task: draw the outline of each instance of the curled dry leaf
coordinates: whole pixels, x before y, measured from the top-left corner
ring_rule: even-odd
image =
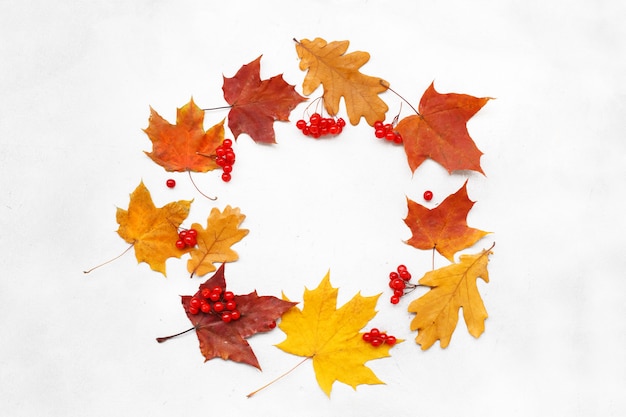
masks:
[[[463,316],[469,332],[473,337],[479,337],[484,331],[484,321],[488,316],[477,287],[477,278],[481,278],[486,282],[490,282],[487,267],[489,261],[488,256],[493,253],[490,248],[474,255],[461,255],[459,263],[454,264],[426,273],[419,281],[420,285],[431,287],[430,291],[421,297],[411,302],[408,307],[408,311],[416,314],[410,325],[411,330],[418,331],[416,342],[421,345],[422,350],[426,350],[432,346],[436,340],[440,340],[440,346],[445,349],[449,344],[458,321],[459,308],[463,307]]]
[[[339,110],[340,98],[344,98],[348,115],[352,125],[357,125],[362,116],[371,125],[380,120],[384,120],[388,107],[378,95],[388,89],[388,83],[380,78],[362,74],[359,70],[369,59],[370,55],[366,52],[358,51],[345,54],[349,45],[349,41],[336,41],[328,43],[323,39],[317,38],[312,41],[304,39],[296,43],[296,50],[300,60],[300,70],[308,70],[303,83],[303,93],[308,96],[322,84],[324,90],[323,97],[326,110],[331,115],[336,115]]]
[[[142,181],[131,195],[128,210],[117,208],[116,219],[119,226],[117,232],[125,241],[133,245],[137,261],[148,263],[153,270],[166,274],[166,260],[171,257],[179,257],[186,252],[176,248],[175,243],[178,238],[178,227],[187,217],[190,209],[191,201],[182,200],[170,203],[160,208],[156,208],[152,200],[150,193]]]
[[[192,249],[190,253],[191,257],[188,261],[187,268],[191,275],[198,275],[202,276],[208,273],[216,270],[214,263],[232,262],[238,260],[238,254],[230,247],[242,239],[248,234],[249,230],[243,229],[239,227],[246,217],[241,213],[239,208],[232,208],[227,205],[221,213],[218,208],[213,208],[207,220],[206,229],[201,224],[194,223],[191,228],[197,230],[197,247]]]

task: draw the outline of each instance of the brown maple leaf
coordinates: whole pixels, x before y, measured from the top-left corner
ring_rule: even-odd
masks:
[[[127,242],[133,245],[137,261],[148,263],[153,270],[166,274],[166,268],[165,261],[171,257],[179,257],[187,251],[182,251],[175,247],[175,243],[178,238],[178,226],[187,218],[190,208],[191,201],[182,200],[170,203],[160,208],[156,208],[149,192],[142,181],[131,195],[128,210],[117,208],[116,218],[119,225],[118,234]]]
[[[189,103],[178,109],[176,124],[172,125],[159,115],[154,109],[150,108],[151,113],[148,126],[144,131],[153,143],[153,152],[144,152],[156,163],[163,167],[168,171],[180,172],[184,171],[205,172],[219,168],[214,159],[206,156],[215,154],[215,150],[224,141],[224,120],[205,131],[203,126],[204,118],[204,111],[197,106],[191,98]]]
[[[325,108],[330,115],[336,115],[339,110],[340,98],[344,98],[348,115],[352,125],[357,125],[362,116],[371,125],[380,120],[384,120],[388,107],[378,95],[388,89],[388,83],[380,78],[362,74],[359,70],[369,59],[370,55],[366,52],[358,51],[345,54],[349,45],[349,41],[336,41],[328,43],[323,39],[317,38],[312,41],[305,39],[296,42],[296,50],[300,60],[300,70],[308,70],[303,83],[303,93],[308,96],[322,83],[324,91],[323,96]]]
[[[403,118],[394,129],[402,136],[405,150],[410,168],[413,172],[429,157],[446,168],[450,173],[457,170],[473,170],[484,174],[480,165],[480,158],[482,154],[469,135],[466,124],[468,120],[482,108],[490,98],[478,98],[463,94],[439,94],[432,83],[422,96],[418,107],[419,115],[413,115]]]
[[[230,78],[224,77],[223,88],[225,99],[231,106],[228,116],[228,125],[236,140],[242,132],[248,134],[255,142],[266,143],[276,143],[273,125],[274,121],[288,121],[289,114],[298,104],[306,99],[296,92],[294,86],[286,83],[281,75],[274,76],[267,80],[260,80],[260,63],[261,55],[257,59],[241,67],[234,77]]]
[[[454,264],[426,273],[419,281],[420,285],[431,287],[430,291],[410,303],[408,311],[416,314],[411,323],[410,329],[419,331],[415,341],[421,345],[422,351],[430,348],[436,340],[440,340],[440,345],[443,349],[448,346],[458,321],[458,310],[463,307],[463,314],[469,333],[477,339],[484,331],[484,322],[488,315],[477,287],[477,278],[481,278],[486,282],[490,282],[487,267],[488,257],[491,253],[491,248],[475,255],[461,255],[459,263]]]
[[[227,322],[222,319],[223,312],[216,312],[214,302],[209,313],[200,311],[193,315],[190,305],[192,298],[203,299],[203,290],[212,292],[215,287],[220,288],[221,295],[226,292],[226,283],[224,275],[224,264],[222,264],[211,278],[199,286],[198,292],[192,296],[182,296],[181,299],[183,307],[189,319],[193,325],[199,340],[201,353],[205,358],[205,362],[217,357],[251,365],[260,369],[259,363],[252,349],[246,339],[259,332],[267,332],[275,328],[275,322],[284,313],[298,303],[286,301],[272,296],[258,296],[255,291],[246,295],[235,295],[233,300],[240,315],[238,319]],[[162,342],[174,336],[169,336],[162,338],[156,340]]]
[[[466,186],[467,182],[455,193],[447,197],[443,202],[433,209],[429,209],[407,198],[408,208],[408,214],[404,221],[411,231],[412,237],[406,243],[419,249],[435,249],[442,255],[452,262],[454,261],[454,254],[460,250],[470,247],[489,232],[468,227],[466,218],[469,211],[475,204],[468,197]]]

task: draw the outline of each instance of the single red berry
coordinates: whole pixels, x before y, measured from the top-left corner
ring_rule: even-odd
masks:
[[[340,118],[337,119],[337,125],[342,128],[346,126],[346,123],[344,119],[340,117]]]
[[[188,230],[184,229],[180,231],[179,230],[178,236],[179,234],[179,239],[183,240],[188,234]]]
[[[396,305],[394,304],[398,304],[400,300],[400,297],[396,296],[398,295],[394,295],[390,297],[390,303]]]
[[[406,283],[402,279],[398,278],[397,279],[391,280],[389,284],[389,287],[395,290],[402,290],[406,287]]]
[[[386,132],[382,129],[377,129],[375,132],[375,137],[381,139],[385,137]]]
[[[189,306],[195,308],[200,308],[201,304],[201,300],[199,298],[193,297],[192,297],[189,303]]]
[[[197,232],[198,234],[197,230],[192,228],[187,231],[187,235],[195,237],[197,237]]]
[[[210,289],[205,287],[206,288],[202,288],[201,293],[202,297],[206,299],[208,299],[210,297],[211,293]]]
[[[232,320],[232,316],[230,312],[226,312],[221,315],[221,317],[222,321],[227,323],[231,321]]]
[[[214,303],[213,306],[214,311],[218,312],[222,312],[223,311],[225,307],[224,303],[218,301]]]
[[[224,182],[229,182],[232,178],[230,173],[224,172],[221,177]]]
[[[365,342],[370,342],[372,338],[372,336],[370,332],[365,332],[367,333],[363,333],[362,338]]]
[[[378,336],[377,337],[373,337],[370,342],[372,346],[377,347],[382,345],[383,344],[383,340]]]
[[[208,297],[211,301],[215,302],[220,300],[221,296],[220,293],[215,292],[211,292],[210,296]]]
[[[224,300],[226,301],[230,301],[234,299],[234,293],[230,291],[225,291],[223,295]]]
[[[396,144],[402,144],[403,140],[402,136],[398,133],[396,131],[395,137],[393,141]]]
[[[176,181],[173,179],[167,179],[166,184],[167,187],[170,188],[174,188],[176,184]]]
[[[424,200],[428,201],[432,200],[433,196],[433,195],[432,191],[428,190],[424,192],[423,196]]]
[[[205,301],[201,303],[200,310],[205,313],[210,313],[211,309],[211,308],[210,304]]]
[[[198,314],[200,310],[197,308],[192,307],[190,306],[188,310],[189,313],[193,315],[194,315]]]
[[[405,291],[397,289],[399,290],[394,290],[394,295],[400,298],[401,297],[404,295],[404,292]]]
[[[226,149],[220,146],[221,147],[216,148],[216,149],[215,153],[217,158],[223,158],[226,153]]]
[[[373,336],[378,336],[380,333],[379,329],[375,328],[372,328],[369,333]]]
[[[236,309],[237,305],[235,301],[231,300],[226,302],[225,307],[226,309],[231,311]]]
[[[225,148],[231,148],[232,146],[232,140],[228,139],[224,139],[222,143],[222,146]]]
[[[397,343],[397,339],[395,336],[389,335],[385,341],[385,343],[391,346],[395,345]]]
[[[302,130],[303,135],[307,136],[310,135],[310,128],[309,126],[305,126]]]
[[[380,120],[375,122],[373,126],[375,130],[383,129],[384,124],[382,120],[381,122]]]
[[[390,272],[389,276],[390,280],[396,279],[399,278],[399,274],[398,273],[394,271],[395,272]]]
[[[411,279],[412,275],[407,271],[401,271],[399,274],[400,278],[404,280],[404,281],[408,281]]]
[[[398,273],[402,271],[406,271],[409,269],[403,264],[399,264],[401,265],[398,265],[397,269]]]
[[[277,322],[273,321],[269,323],[268,326],[271,329],[275,328],[277,324],[275,323]]]
[[[186,245],[184,241],[179,239],[175,242],[175,246],[179,249],[183,249],[187,246]]]
[[[296,126],[299,130],[303,130],[303,128],[307,126],[307,124],[305,120],[301,119],[296,122]]]
[[[224,173],[231,173],[233,168],[232,169],[232,165],[224,165],[222,168]]]
[[[379,337],[384,341],[382,342],[386,341],[386,340],[388,336],[386,333],[380,333]]]
[[[393,141],[395,138],[395,133],[392,131],[388,131],[385,135],[385,139],[388,141]]]
[[[232,320],[237,320],[241,317],[241,313],[237,310],[234,310],[230,313],[231,315]]]
[[[310,120],[310,124],[313,125],[318,125],[321,120],[321,116],[319,113],[315,113],[311,115]]]
[[[218,286],[214,286],[211,290],[212,294],[213,293],[221,294],[223,291],[222,287]]]
[[[193,236],[188,234],[183,238],[183,242],[188,246],[192,247],[196,245],[197,243],[196,237]]]

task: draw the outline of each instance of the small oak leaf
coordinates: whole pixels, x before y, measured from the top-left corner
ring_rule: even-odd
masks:
[[[142,181],[131,195],[128,210],[117,208],[116,219],[119,226],[117,232],[125,241],[133,245],[137,261],[148,263],[153,270],[166,274],[166,268],[165,261],[171,257],[179,257],[185,252],[176,248],[175,243],[178,238],[178,226],[187,218],[190,208],[191,201],[182,200],[170,203],[160,208],[156,208],[152,200],[150,193]]]
[[[197,247],[192,249],[190,253],[191,257],[188,261],[187,268],[193,278],[195,274],[202,276],[208,273],[216,270],[214,263],[232,262],[238,260],[238,254],[230,247],[242,239],[248,234],[249,230],[243,229],[239,227],[246,217],[241,213],[239,208],[233,208],[226,206],[222,213],[218,208],[213,208],[207,220],[207,225],[205,229],[201,224],[194,223],[191,228],[197,230]]]
[[[427,350],[439,339],[441,348],[446,348],[449,344],[453,333],[457,325],[459,309],[463,307],[463,314],[469,333],[477,339],[484,331],[484,321],[488,316],[477,287],[477,278],[481,278],[486,282],[490,282],[487,268],[488,256],[493,253],[489,249],[474,255],[460,255],[460,262],[426,273],[419,281],[419,285],[431,287],[430,291],[409,304],[408,311],[416,314],[409,327],[413,331],[419,331],[415,341],[421,345],[421,350]]]

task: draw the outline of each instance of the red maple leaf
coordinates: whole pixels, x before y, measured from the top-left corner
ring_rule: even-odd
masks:
[[[240,315],[238,319],[225,322],[222,318],[223,312],[215,312],[215,303],[212,303],[211,311],[207,313],[200,311],[195,313],[191,307],[192,299],[204,299],[203,291],[213,291],[214,288],[219,287],[222,295],[226,292],[226,284],[224,276],[224,263],[212,277],[199,286],[198,292],[192,296],[182,296],[182,305],[189,319],[193,325],[200,343],[200,349],[206,361],[217,357],[251,365],[260,369],[257,358],[245,339],[257,333],[271,331],[275,326],[275,322],[285,312],[297,303],[287,301],[271,296],[258,296],[256,291],[246,295],[235,295],[233,300]],[[162,338],[156,340],[162,342],[174,336]]]
[[[278,75],[266,80],[260,80],[260,63],[261,55],[257,59],[241,67],[234,77],[230,78],[224,77],[223,89],[225,100],[232,106],[228,116],[228,125],[236,140],[241,133],[247,133],[255,142],[266,143],[276,143],[273,125],[275,120],[287,121],[290,113],[298,104],[306,99],[296,92],[293,86],[284,81],[282,75]]]
[[[441,94],[436,91],[433,82],[422,96],[418,108],[419,114],[406,117],[400,121],[396,127],[396,131],[402,135],[405,150],[410,168],[414,172],[427,158],[431,158],[443,166],[450,172],[458,170],[473,170],[484,174],[480,165],[480,158],[482,154],[469,135],[466,124],[468,120],[482,108],[490,98],[477,98],[469,95],[452,93],[448,94]]]
[[[453,262],[455,253],[471,246],[484,236],[489,233],[478,229],[468,227],[466,219],[469,211],[475,204],[468,197],[466,186],[467,182],[455,193],[447,197],[443,202],[433,209],[429,209],[407,198],[408,212],[405,222],[412,232],[412,236],[406,243],[419,249],[435,249],[442,255]]]

